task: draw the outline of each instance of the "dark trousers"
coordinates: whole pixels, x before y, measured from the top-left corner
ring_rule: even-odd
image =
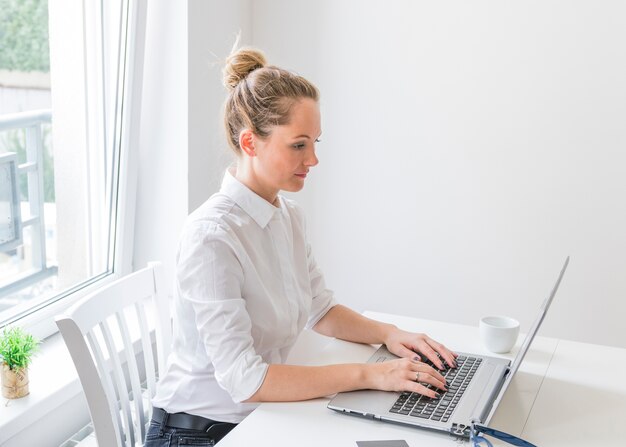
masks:
[[[155,408],[153,412],[153,416],[146,437],[144,447],[167,447],[190,446],[214,446],[238,424],[214,421],[196,416],[180,413],[170,414],[161,409]]]

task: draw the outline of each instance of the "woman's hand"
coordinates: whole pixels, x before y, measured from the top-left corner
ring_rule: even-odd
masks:
[[[412,333],[395,328],[388,333],[385,344],[390,352],[400,357],[411,359],[416,358],[416,353],[430,360],[440,370],[444,370],[442,359],[451,367],[456,368],[456,360],[457,354],[451,351],[442,344],[437,342],[429,337],[425,334],[417,333]],[[418,356],[418,360],[422,359]]]
[[[394,391],[403,392],[407,391],[414,392],[433,398],[439,397],[434,389],[427,388],[424,384],[430,384],[439,389],[447,392],[445,378],[433,368],[423,363],[413,359],[406,358],[402,358],[384,362],[371,364],[367,365],[369,375],[368,380],[369,384],[369,388],[386,391]]]

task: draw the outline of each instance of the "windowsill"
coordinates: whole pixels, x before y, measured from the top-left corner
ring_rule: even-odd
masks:
[[[61,335],[57,333],[44,341],[29,370],[29,386],[30,394],[20,399],[10,400],[2,398],[0,406],[0,446],[19,433],[30,428],[39,420],[53,411],[61,405],[82,393],[82,388],[72,360]],[[68,437],[73,433],[66,433]],[[67,428],[71,432],[71,428]]]

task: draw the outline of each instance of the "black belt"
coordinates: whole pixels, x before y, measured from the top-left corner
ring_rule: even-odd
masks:
[[[174,428],[194,430],[213,433],[221,438],[234,428],[237,424],[216,421],[199,416],[183,413],[169,413],[160,408],[153,407],[152,420],[159,424],[163,424],[168,427]]]

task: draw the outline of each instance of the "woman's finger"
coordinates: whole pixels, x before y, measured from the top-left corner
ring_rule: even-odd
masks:
[[[426,374],[432,376],[445,385],[447,382],[444,376],[440,372],[428,365],[422,362],[415,364],[412,368],[414,372],[418,372]]]
[[[408,358],[412,360],[416,360],[418,361],[422,359],[416,353],[405,346],[401,345],[398,350],[397,356],[404,358]]]
[[[444,369],[444,365],[434,349],[430,345],[425,338],[419,346],[420,352],[425,356],[440,370]]]
[[[439,394],[435,391],[426,387],[420,383],[410,380],[405,381],[406,391],[414,392],[420,394],[427,396],[434,399],[438,398]]]
[[[432,385],[444,391],[447,391],[444,380],[441,379],[437,373],[432,374],[430,371],[424,371],[407,371],[407,379],[415,381],[419,383],[424,383]]]
[[[449,366],[455,368],[457,367],[455,359],[455,354],[447,348],[442,344],[435,341],[429,338],[426,338],[426,342],[444,359]]]

